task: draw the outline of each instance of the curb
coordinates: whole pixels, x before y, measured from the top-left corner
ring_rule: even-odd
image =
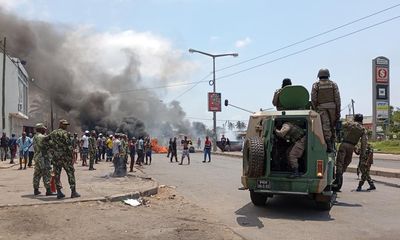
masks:
[[[0,205],[0,209],[3,208],[11,207],[26,206],[47,205],[52,204],[64,204],[84,202],[92,202],[96,201],[105,202],[116,202],[131,198],[147,197],[153,195],[157,194],[159,186],[157,182],[153,180],[152,179],[153,185],[151,187],[130,193],[116,194],[108,196],[102,197],[89,198],[85,199],[76,198],[72,200],[69,198],[64,199],[64,201],[62,200],[57,200],[55,197],[54,201],[34,203],[20,204],[8,204]]]
[[[380,176],[384,177],[393,178],[400,178],[400,171],[380,170],[375,169],[371,169],[370,171],[370,175]],[[242,158],[242,155],[231,154],[227,153],[215,152],[211,154],[213,154],[222,156],[226,156],[234,158]],[[357,169],[356,167],[349,166],[347,169],[348,172],[356,173]],[[396,183],[395,185],[397,185]]]
[[[0,168],[1,169],[8,169],[13,167],[19,165],[18,163],[15,163],[11,164],[8,166],[4,166],[6,167],[2,166]]]

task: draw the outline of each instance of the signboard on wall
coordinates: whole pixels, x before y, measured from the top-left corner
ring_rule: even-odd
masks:
[[[208,111],[213,112],[221,112],[221,93],[208,92]]]

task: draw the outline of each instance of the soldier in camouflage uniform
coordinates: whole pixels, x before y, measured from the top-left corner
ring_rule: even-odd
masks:
[[[336,124],[340,119],[340,114],[341,102],[340,95],[338,87],[336,83],[329,79],[330,74],[328,69],[320,69],[318,75],[319,80],[313,84],[311,95],[311,102],[314,110],[316,110],[320,115],[322,124],[323,132],[324,137],[327,145],[327,152],[332,152],[334,147],[335,139],[336,128]]]
[[[51,169],[51,165],[49,157],[49,144],[45,140],[45,131],[48,129],[41,122],[36,125],[36,132],[37,132],[33,138],[34,154],[33,160],[35,164],[34,167],[33,181],[34,195],[38,195],[42,193],[39,190],[39,186],[40,178],[43,178],[43,183],[46,190],[46,196],[53,195],[52,191],[50,189]]]
[[[363,118],[363,114],[356,114],[354,117],[354,121],[347,122],[343,124],[343,139],[341,144],[340,144],[336,160],[336,176],[334,184],[337,187],[334,187],[334,191],[340,191],[343,183],[343,173],[346,172],[347,168],[351,162],[353,152],[355,148],[359,141],[361,141],[361,146],[359,150],[360,154],[360,159],[364,159],[366,157],[367,137],[367,133],[366,129],[362,126]]]
[[[284,78],[282,82],[282,86],[281,88],[276,90],[273,97],[272,104],[276,107],[278,111],[282,110],[282,107],[280,102],[279,101],[279,95],[283,87],[292,85],[291,79],[287,78]]]
[[[67,120],[62,119],[59,123],[59,128],[50,133],[47,137],[50,141],[50,145],[54,151],[54,157],[53,161],[56,186],[57,190],[57,198],[60,199],[65,197],[61,190],[62,187],[60,179],[62,168],[65,170],[67,175],[69,184],[71,189],[71,198],[80,197],[80,194],[76,192],[76,182],[74,172],[72,148],[72,143],[70,135],[66,130],[69,124]]]
[[[359,164],[359,168],[362,175],[361,174],[361,179],[357,188],[356,191],[362,191],[362,187],[365,182],[366,181],[367,181],[370,187],[367,189],[368,191],[373,190],[377,189],[376,188],[369,174],[371,166],[373,163],[373,149],[371,145],[367,143],[366,153],[364,159],[363,157],[362,159],[360,155]],[[359,149],[356,147],[354,151],[358,156],[360,153]]]
[[[94,167],[94,163],[97,156],[97,147],[96,132],[94,129],[91,133],[91,135],[88,140],[89,140],[89,170],[96,170]]]
[[[289,163],[293,171],[289,178],[295,178],[300,176],[299,169],[298,159],[301,158],[304,152],[306,139],[305,135],[305,131],[301,128],[300,127],[289,122],[285,122],[280,129],[275,130],[278,137],[282,138],[292,143],[293,144],[290,149],[288,156]]]

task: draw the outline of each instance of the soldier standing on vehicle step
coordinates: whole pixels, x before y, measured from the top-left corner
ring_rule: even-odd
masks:
[[[289,177],[289,178],[293,178],[300,177],[298,159],[301,158],[304,152],[305,144],[306,139],[304,130],[298,126],[288,122],[285,122],[280,129],[275,130],[278,137],[282,138],[288,141],[293,144],[290,150],[288,155],[289,163],[292,169],[292,173]]]
[[[45,131],[48,129],[41,122],[36,125],[36,132],[37,132],[33,138],[34,154],[33,160],[35,164],[34,167],[33,181],[34,195],[38,195],[42,193],[39,190],[39,186],[40,178],[43,178],[43,183],[46,190],[46,196],[53,195],[53,194],[50,188],[51,170],[51,163],[49,157],[48,150],[49,152],[49,146],[48,142],[44,141],[45,137]]]
[[[280,102],[279,101],[279,95],[281,91],[285,86],[289,86],[292,85],[291,79],[287,78],[284,78],[282,82],[282,86],[281,88],[276,90],[273,97],[272,104],[276,107],[278,111],[282,110],[282,106]]]
[[[76,182],[75,178],[73,162],[72,143],[70,135],[66,130],[69,124],[68,120],[62,119],[59,123],[59,128],[55,130],[48,135],[48,139],[50,139],[53,150],[54,163],[54,169],[55,179],[57,191],[57,198],[60,199],[65,197],[61,190],[62,187],[60,178],[62,169],[63,167],[66,172],[71,190],[71,198],[80,197],[80,194],[76,192]]]
[[[365,159],[366,155],[367,139],[367,133],[366,129],[362,126],[363,118],[363,114],[355,114],[354,121],[347,122],[343,124],[343,138],[342,142],[339,147],[336,160],[336,178],[334,184],[337,187],[334,187],[334,191],[340,191],[343,183],[343,173],[346,172],[347,168],[351,162],[354,149],[358,142],[361,140],[361,146],[359,150],[360,154],[360,159]]]
[[[340,95],[338,87],[336,83],[329,79],[330,74],[328,69],[319,69],[318,76],[319,80],[313,84],[311,95],[311,102],[314,110],[320,114],[322,124],[323,132],[324,137],[327,145],[327,152],[332,152],[334,148],[335,140],[336,124],[340,119],[340,114],[341,102]]]
[[[361,179],[357,188],[356,191],[361,191],[363,185],[365,181],[367,181],[370,187],[367,189],[368,191],[373,190],[377,189],[376,188],[369,174],[371,166],[373,163],[373,149],[371,145],[367,143],[366,153],[364,158],[360,158],[362,157],[360,155],[359,164],[359,168],[362,175],[361,174]],[[359,149],[356,147],[354,151],[358,156],[360,153]]]

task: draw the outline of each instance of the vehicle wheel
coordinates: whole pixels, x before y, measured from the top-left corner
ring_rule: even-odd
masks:
[[[333,205],[331,201],[326,201],[328,202],[316,202],[317,209],[324,211],[328,211],[331,210],[331,209]]]
[[[263,139],[260,137],[250,137],[245,140],[243,154],[243,167],[245,176],[252,177],[259,177],[264,175],[265,166],[264,165],[264,146]]]
[[[256,206],[264,206],[266,203],[268,197],[267,194],[254,192],[253,190],[250,190],[250,196],[252,203]]]

